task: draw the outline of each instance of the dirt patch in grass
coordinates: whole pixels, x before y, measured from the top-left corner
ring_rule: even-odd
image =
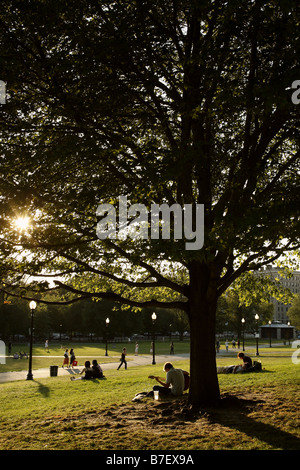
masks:
[[[299,403],[287,403],[270,390],[246,394],[242,393],[224,394],[218,407],[208,409],[194,409],[189,405],[187,396],[176,399],[164,399],[157,402],[150,398],[144,399],[140,402],[131,402],[121,405],[114,405],[102,411],[91,410],[80,415],[61,418],[56,417],[55,429],[59,436],[65,436],[70,432],[72,438],[78,449],[83,448],[80,442],[80,436],[84,436],[84,448],[96,449],[159,450],[216,450],[220,449],[269,450],[275,449],[290,450],[300,449],[299,420]],[[55,433],[52,443],[54,449],[60,446]],[[45,427],[51,427],[51,421],[43,423]],[[295,420],[291,419],[291,415],[295,416]]]
[[[157,401],[152,398],[145,398],[139,402],[132,402],[131,397],[126,400],[122,397],[105,405],[105,400],[89,399],[79,405],[53,408],[38,408],[37,412],[24,413],[16,420],[15,415],[7,416],[1,425],[0,442],[0,450],[19,450],[27,449],[38,450],[150,450],[250,450],[300,450],[300,399],[297,382],[286,386],[270,383],[261,386],[242,388],[232,386],[229,392],[223,393],[219,405],[213,408],[197,409],[191,407],[188,401],[188,395],[178,398],[165,398]],[[56,383],[56,398],[59,389]],[[51,399],[51,392],[47,399]],[[103,396],[104,390],[100,389]]]

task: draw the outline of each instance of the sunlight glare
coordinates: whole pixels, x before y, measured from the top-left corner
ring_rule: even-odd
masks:
[[[14,224],[15,228],[21,232],[22,232],[28,229],[30,225],[30,218],[27,216],[21,216],[16,219],[15,220]]]

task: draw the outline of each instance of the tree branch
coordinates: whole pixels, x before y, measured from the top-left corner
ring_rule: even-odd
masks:
[[[162,308],[179,309],[186,310],[187,306],[187,302],[177,301],[168,302],[164,302],[153,299],[148,301],[140,302],[125,298],[118,294],[111,292],[98,292],[90,293],[79,290],[65,284],[60,281],[54,281],[56,285],[74,294],[82,296],[79,300],[83,298],[99,298],[128,305],[130,306],[143,308],[148,307]]]

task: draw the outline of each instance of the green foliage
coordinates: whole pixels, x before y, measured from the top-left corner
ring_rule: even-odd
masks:
[[[43,296],[45,303],[38,302],[34,315],[34,337],[36,341],[43,341],[47,338],[51,339],[53,333],[79,337],[92,335],[96,337],[112,339],[116,337],[130,337],[134,334],[142,334],[146,332],[151,335],[153,327],[151,317],[153,310],[144,308],[137,311],[130,308],[121,311],[120,304],[98,299],[94,300],[88,299],[67,305],[61,304],[63,293],[54,291]],[[5,296],[6,300],[0,306],[0,338],[6,341],[14,341],[14,335],[23,335],[28,338],[30,322],[30,314],[28,301],[17,297],[12,297]],[[184,331],[189,330],[188,320],[184,311],[176,310],[165,311],[161,309],[157,309],[156,333],[168,336],[173,332],[179,332],[182,338]],[[105,321],[108,316],[110,320],[108,328]]]
[[[299,151],[296,132],[299,116],[287,90],[299,70],[298,10],[296,0],[287,3],[207,2],[202,6],[189,2],[111,2],[91,5],[66,2],[53,5],[48,2],[34,2],[29,9],[23,4],[6,0],[1,3],[0,15],[3,26],[1,37],[2,72],[7,83],[8,99],[3,111],[3,126],[1,132],[1,153],[4,164],[1,170],[1,211],[6,215],[3,225],[9,244],[2,240],[6,278],[18,282],[25,272],[31,274],[50,272],[63,274],[64,282],[75,296],[86,298],[93,295],[137,307],[142,304],[186,309],[189,264],[194,258],[212,269],[224,270],[218,281],[219,295],[243,272],[256,268],[270,257],[275,259],[287,249],[297,248],[299,229],[297,218],[299,203],[298,179]],[[149,207],[152,202],[205,203],[205,248],[199,252],[186,252],[182,241],[154,240],[99,241],[96,236],[96,207],[101,202],[116,203],[119,194],[128,194],[131,203],[139,202]],[[33,219],[30,233],[16,234],[10,224],[15,215],[28,212]],[[13,258],[8,255],[14,243]]]
[[[248,272],[243,274],[234,282],[229,291],[234,293],[238,298],[241,305],[248,306],[252,304],[257,304],[269,302],[270,298],[272,297],[284,303],[289,303],[293,297],[293,295],[290,290],[283,285],[282,278],[288,274],[286,270],[279,271],[276,278],[272,275],[264,271],[260,272]]]
[[[232,332],[238,338],[242,339],[243,332],[252,333],[256,331],[255,313],[259,315],[259,320],[260,324],[264,324],[273,318],[273,304],[265,302],[266,303],[256,303],[255,298],[247,305],[241,301],[240,297],[237,290],[229,289],[226,295],[219,299],[217,311],[217,333],[225,334],[228,332]],[[246,320],[245,321],[244,331],[243,328],[242,319]]]
[[[298,329],[300,329],[300,299],[299,295],[295,295],[290,308],[289,309],[288,313],[291,324],[292,325],[296,327]]]

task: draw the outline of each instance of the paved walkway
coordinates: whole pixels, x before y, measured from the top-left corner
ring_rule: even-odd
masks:
[[[152,365],[152,355],[145,355],[133,356],[127,355],[128,363],[128,369],[135,366]],[[28,371],[28,369],[23,371],[9,372],[4,372],[0,373],[0,383],[1,383],[19,380],[26,380]],[[155,355],[155,364],[164,363],[168,361],[173,362],[185,359],[189,357],[189,354],[182,354],[178,355]],[[83,365],[73,368],[66,368],[58,367],[58,376],[71,376],[82,371]],[[50,377],[50,367],[37,369],[32,369],[33,379]],[[117,369],[120,362],[119,359],[113,357],[113,362],[105,363],[101,363],[101,357],[97,357],[98,362],[101,364],[104,374],[106,370],[113,369]],[[59,357],[61,360],[61,356],[49,356],[55,358]],[[125,370],[123,364],[121,369]],[[87,360],[86,356],[83,357]]]
[[[127,355],[128,363],[128,368],[136,366],[151,365],[152,363],[152,355],[141,355],[137,356],[131,355]],[[0,383],[18,380],[26,380],[28,371],[28,369],[23,371],[13,372],[4,372],[0,373]],[[189,354],[176,354],[174,355],[156,355],[155,358],[156,364],[163,363],[168,361],[173,362],[189,358]],[[77,356],[77,359],[83,358],[79,367],[72,369],[58,367],[58,376],[70,376],[82,371],[84,360],[89,359],[85,356]],[[101,358],[108,358],[105,356],[101,356],[95,357],[101,365],[105,375],[105,370],[116,369],[119,364],[119,356],[110,356],[112,362],[106,363],[101,362]],[[39,369],[33,369],[33,379],[50,377],[50,367]],[[223,347],[217,355],[217,357],[232,357],[236,358],[237,353],[243,349],[237,349],[229,348],[228,352]],[[255,345],[246,346],[247,353],[253,357],[255,353]],[[61,356],[49,356],[53,358],[53,366],[58,361],[54,360],[59,358],[61,362]],[[270,347],[269,352],[271,356],[277,353]],[[291,354],[287,349],[287,355]],[[265,345],[262,347],[266,348],[269,346]],[[38,356],[42,358],[46,356]],[[123,365],[121,369],[125,369]]]

